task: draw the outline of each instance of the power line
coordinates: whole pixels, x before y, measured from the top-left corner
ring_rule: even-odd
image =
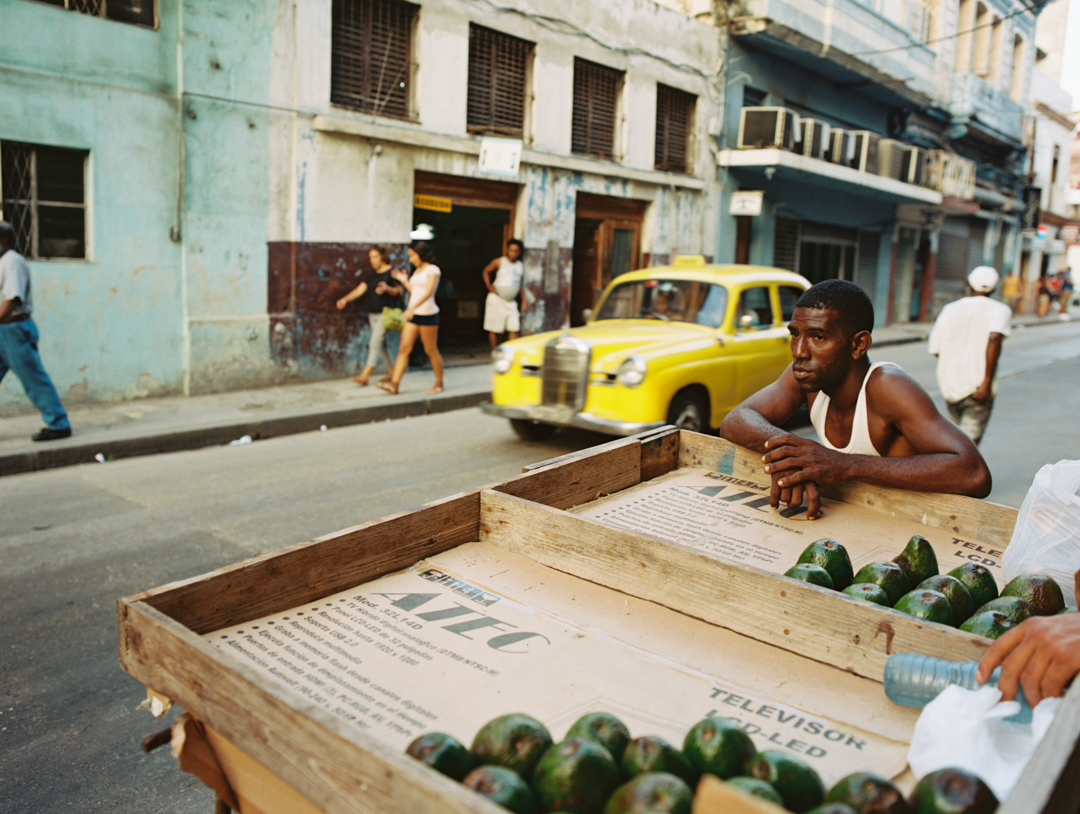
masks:
[[[1037,14],[1033,9],[1021,3],[1021,7],[998,19],[963,31],[918,43],[913,43],[906,45],[883,49],[859,52],[855,52],[849,55],[858,57],[904,51],[916,48],[923,47],[942,42],[957,39],[962,36],[973,33],[984,28],[992,27],[1017,16],[1026,11]]]

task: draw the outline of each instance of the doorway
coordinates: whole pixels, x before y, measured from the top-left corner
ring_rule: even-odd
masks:
[[[640,236],[645,202],[578,192],[573,255],[573,266],[570,303],[570,326],[575,327],[585,324],[585,311],[595,308],[600,294],[612,279],[635,269],[640,266]]]
[[[812,284],[831,279],[853,280],[856,260],[856,245],[852,243],[841,243],[809,241],[804,237],[800,243],[799,254],[798,272]]]

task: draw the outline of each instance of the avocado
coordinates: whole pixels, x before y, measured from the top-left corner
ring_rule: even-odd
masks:
[[[948,575],[958,579],[968,589],[976,609],[999,596],[996,582],[990,571],[984,566],[976,563],[968,562],[948,572]]]
[[[901,554],[892,559],[906,572],[912,587],[926,579],[939,573],[938,564],[936,554],[931,544],[925,537],[916,534],[911,537]]]
[[[1054,615],[1059,615],[1073,612],[1077,612],[1077,608],[1066,606],[1060,610]]]
[[[746,763],[756,752],[753,742],[733,719],[721,717],[703,719],[686,734],[683,745],[683,754],[699,774],[708,773],[724,779],[742,774]]]
[[[470,750],[477,765],[491,764],[504,766],[517,772],[527,781],[531,780],[534,768],[542,755],[553,743],[550,734],[544,725],[530,716],[522,713],[510,713],[491,720],[482,726],[474,738]]]
[[[856,582],[841,591],[844,594],[878,604],[886,607],[890,607],[889,597],[886,593],[879,585],[872,583],[862,583]]]
[[[824,800],[825,790],[821,780],[816,771],[795,755],[790,753],[778,750],[765,750],[757,754],[747,765],[747,775],[768,782],[782,798],[784,807],[790,811],[800,814],[821,804]]]
[[[488,799],[516,814],[537,814],[538,810],[537,803],[532,791],[526,782],[513,770],[498,765],[483,765],[470,772],[462,781],[463,785],[477,792]]]
[[[474,768],[474,761],[469,751],[464,745],[448,734],[437,732],[428,732],[414,739],[405,750],[407,754],[423,762],[449,777],[459,782]]]
[[[1014,624],[1018,624],[1033,615],[1032,607],[1023,599],[1013,596],[1002,596],[988,602],[976,610],[976,614],[988,611],[998,611],[1010,619]]]
[[[953,611],[954,621],[957,625],[961,624],[974,613],[976,607],[967,588],[959,580],[952,576],[939,574],[925,580],[916,587],[919,589],[936,591],[945,595]]]
[[[987,785],[977,776],[965,770],[957,768],[946,768],[927,774],[918,782],[908,801],[911,814],[992,814],[998,806],[998,801]]]
[[[908,807],[900,790],[888,780],[867,772],[859,772],[848,775],[837,782],[828,792],[825,797],[826,803],[835,803],[847,805],[858,814],[908,814]]]
[[[936,591],[916,589],[907,593],[894,605],[894,609],[925,620],[947,625],[954,626],[954,614],[951,606],[944,594]]]
[[[829,572],[835,590],[842,590],[852,583],[853,577],[853,570],[850,558],[845,548],[836,540],[829,538],[822,538],[812,543],[802,552],[797,561],[798,564],[808,563],[820,566]]]
[[[682,779],[669,773],[653,772],[640,775],[616,789],[604,806],[603,814],[691,814],[693,791]]]
[[[620,775],[618,767],[608,750],[600,744],[587,738],[573,737],[548,748],[537,764],[533,775],[532,786],[542,812],[561,811],[571,814],[601,814],[607,800],[619,785]]]
[[[857,572],[854,578],[854,583],[873,583],[882,588],[889,597],[889,606],[893,605],[905,594],[911,590],[911,581],[901,566],[893,562],[885,561],[878,561],[866,565]]]
[[[643,736],[631,740],[624,753],[621,763],[623,774],[629,779],[648,772],[665,772],[673,774],[681,778],[691,787],[695,787],[698,779],[697,773],[691,764],[683,754],[668,742],[657,736]]]
[[[566,739],[577,737],[583,737],[597,742],[607,748],[616,762],[621,761],[622,756],[630,737],[629,731],[625,724],[615,716],[606,712],[598,711],[585,714],[581,717],[571,726],[566,735]]]
[[[857,814],[854,809],[847,805],[842,803],[829,803],[827,802],[806,812],[806,814]]]
[[[735,776],[726,781],[728,785],[738,789],[743,792],[769,801],[779,806],[783,806],[783,801],[779,794],[769,783],[755,778],[743,776]]]
[[[1046,616],[1053,615],[1061,611],[1065,606],[1064,596],[1061,589],[1055,580],[1048,576],[1040,574],[1022,574],[1010,581],[1002,590],[1000,596],[1005,597],[1011,596],[1018,597],[1026,601],[1031,607],[1034,614]]]
[[[800,563],[788,569],[785,573],[786,576],[826,588],[834,588],[833,581],[828,571],[818,565],[810,563]]]
[[[960,630],[993,639],[997,638],[1016,625],[1004,614],[997,611],[989,611],[977,612],[959,626]]]

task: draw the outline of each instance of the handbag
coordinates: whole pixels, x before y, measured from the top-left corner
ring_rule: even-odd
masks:
[[[403,313],[403,309],[399,308],[384,307],[381,317],[383,325],[386,329],[398,332],[402,331],[404,326]]]

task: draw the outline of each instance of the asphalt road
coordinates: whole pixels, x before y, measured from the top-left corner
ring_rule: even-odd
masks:
[[[119,597],[511,476],[527,464],[610,440],[584,431],[564,432],[542,445],[519,442],[505,422],[471,410],[280,438],[245,446],[216,448],[45,471],[0,479],[0,716],[0,812],[47,811],[204,814],[212,809],[212,794],[178,769],[167,748],[143,755],[138,740],[168,723],[136,710],[144,689],[117,666],[114,601]],[[1061,458],[1080,458],[1080,323],[1020,330],[1005,345],[999,398],[982,448],[996,479],[991,499],[1018,507],[1038,467]],[[884,348],[872,358],[899,362],[934,392],[933,363],[924,343]]]

